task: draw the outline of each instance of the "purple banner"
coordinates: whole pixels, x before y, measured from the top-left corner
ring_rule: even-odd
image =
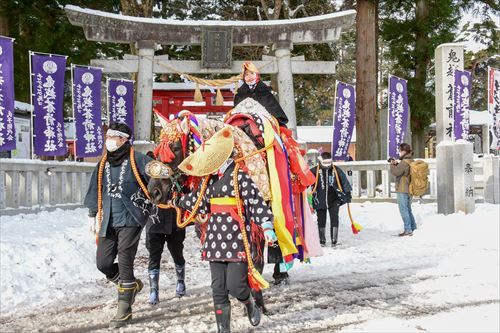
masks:
[[[109,122],[118,122],[127,124],[134,133],[134,112],[133,108],[134,94],[134,81],[115,79],[108,79],[108,102]]]
[[[104,141],[103,136],[101,112],[101,89],[102,69],[89,67],[73,66],[73,110],[75,121],[76,138],[75,145],[75,153],[77,157],[92,157],[101,155]]]
[[[33,112],[34,122],[34,153],[39,156],[52,156],[65,155],[67,152],[67,147],[64,129],[63,108],[64,88],[66,57],[62,56],[31,53],[33,93],[32,102],[34,108]]]
[[[355,99],[355,86],[337,81],[335,107],[333,123],[333,131],[332,154],[333,160],[345,160],[347,155],[355,123],[355,114],[356,110]]]
[[[469,136],[469,103],[471,87],[471,73],[467,71],[455,70],[454,75],[454,91],[453,98],[454,126],[453,131],[455,140],[468,140]]]
[[[13,58],[13,39],[0,36],[0,151],[8,151],[16,149],[16,139],[14,121],[14,109],[15,105],[14,88],[14,75],[13,71],[14,67]]]
[[[388,157],[398,157],[399,145],[403,143],[407,128],[409,113],[407,90],[407,81],[392,75],[389,78],[388,103],[388,152],[387,150]]]
[[[493,68],[489,68],[488,81],[488,109],[493,119],[493,124],[491,127],[491,134],[490,136],[492,140],[490,143],[490,149],[500,150],[500,70]]]

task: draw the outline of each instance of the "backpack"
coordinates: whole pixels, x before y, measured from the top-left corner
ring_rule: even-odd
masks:
[[[427,192],[429,184],[428,180],[429,166],[427,163],[421,160],[415,160],[410,162],[406,161],[410,167],[410,174],[409,193],[414,196],[422,196]]]

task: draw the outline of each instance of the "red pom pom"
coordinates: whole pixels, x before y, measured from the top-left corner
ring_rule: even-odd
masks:
[[[192,170],[193,168],[191,164],[187,164],[186,167],[187,170]]]
[[[227,138],[228,137],[230,136],[230,131],[227,130],[223,132],[223,136]]]

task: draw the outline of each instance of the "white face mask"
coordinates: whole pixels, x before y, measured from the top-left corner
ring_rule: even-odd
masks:
[[[332,165],[332,159],[326,159],[324,160],[323,160],[320,162],[323,167],[331,167]]]
[[[107,139],[105,143],[106,144],[106,148],[109,152],[113,152],[117,150],[120,147],[117,144],[116,140],[111,139]]]

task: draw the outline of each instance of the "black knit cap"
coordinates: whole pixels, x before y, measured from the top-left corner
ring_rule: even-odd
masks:
[[[322,159],[331,159],[332,157],[330,153],[328,152],[322,152],[324,153],[320,153],[322,154],[320,155]]]
[[[129,135],[129,138],[132,137],[132,131],[125,123],[113,122],[111,124],[110,122],[108,129],[116,130],[127,134]]]

